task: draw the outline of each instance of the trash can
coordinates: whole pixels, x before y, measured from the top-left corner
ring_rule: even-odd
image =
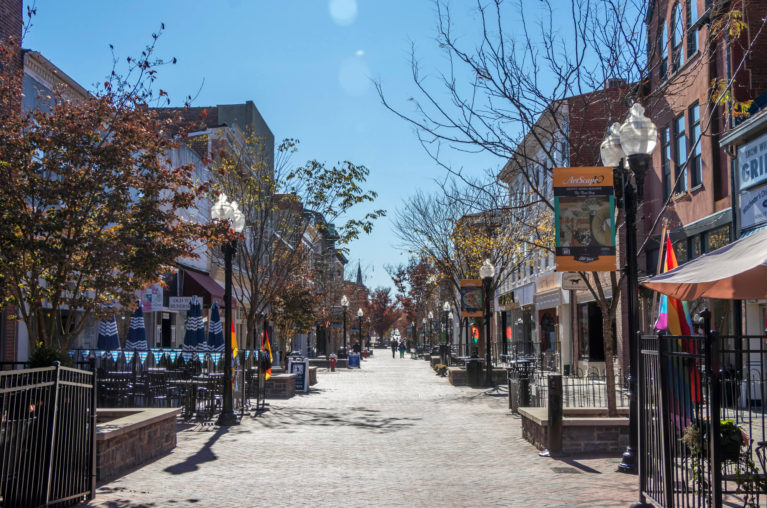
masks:
[[[482,387],[484,383],[483,374],[482,362],[477,359],[471,359],[466,363],[467,375],[467,382],[470,387]]]

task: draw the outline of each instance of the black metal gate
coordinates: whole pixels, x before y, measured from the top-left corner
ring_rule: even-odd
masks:
[[[96,400],[95,376],[92,372],[57,366],[51,367],[0,372],[0,494],[3,506],[47,506],[53,504],[74,504],[94,495],[96,474],[95,453]]]
[[[745,461],[751,461],[751,479],[764,478],[765,428],[764,395],[765,389],[765,338],[738,337],[720,337],[710,328],[710,311],[703,311],[703,329],[710,331],[703,336],[644,335],[639,340],[639,471],[641,492],[649,500],[663,507],[722,506],[724,495],[737,492],[741,497],[751,496],[751,505],[758,505],[764,498],[759,492],[745,492],[741,487]],[[731,419],[746,433],[746,438],[732,450],[722,439],[723,418]],[[748,391],[748,400],[739,401],[742,390]],[[753,404],[758,396],[759,404]]]

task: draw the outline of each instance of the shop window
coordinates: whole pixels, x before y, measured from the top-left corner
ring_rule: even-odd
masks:
[[[711,252],[730,243],[730,226],[729,224],[710,231],[705,236],[705,252]]]
[[[556,321],[554,315],[555,311],[553,308],[540,312],[540,352],[556,352]]]
[[[697,235],[689,238],[689,247],[690,259],[694,259],[702,254],[702,240],[700,235]]]
[[[683,193],[688,190],[687,177],[687,140],[684,115],[681,115],[674,120],[674,136],[675,140],[674,153],[676,176],[675,174],[676,182],[675,193]]]
[[[690,170],[691,182],[692,188],[702,184],[701,148],[701,143],[700,139],[701,133],[699,104],[697,102],[689,108],[688,114],[690,126],[690,142],[692,147],[692,151],[688,166]]]
[[[604,341],[602,321],[602,313],[599,306],[595,301],[583,304],[579,304],[577,309],[578,321],[579,353],[580,358],[584,360],[595,361],[605,361],[604,348]],[[613,323],[613,352],[617,354],[617,337],[615,323]]]
[[[681,264],[689,260],[688,243],[686,238],[673,244],[674,251],[678,264]]]
[[[670,30],[671,38],[671,67],[672,73],[677,71],[680,67],[684,65],[683,41],[684,37],[684,30],[683,17],[681,5],[677,1],[672,10],[672,14]]]
[[[671,152],[671,136],[670,127],[667,126],[661,129],[661,159],[662,177],[663,197],[665,201],[671,195]]]

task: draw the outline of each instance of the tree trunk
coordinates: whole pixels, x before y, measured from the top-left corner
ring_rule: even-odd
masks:
[[[613,417],[617,416],[616,399],[615,385],[614,366],[613,355],[614,357],[613,344],[613,323],[614,319],[609,310],[600,306],[602,310],[602,316],[603,338],[605,362],[605,375],[608,416]]]

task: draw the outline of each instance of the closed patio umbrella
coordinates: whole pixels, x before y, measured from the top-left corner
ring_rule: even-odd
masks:
[[[701,298],[730,299],[758,299],[767,297],[767,229],[757,232],[679,266],[672,270],[655,276],[642,283],[646,287],[679,300],[689,301]]]
[[[125,349],[133,350],[135,349],[146,350],[148,347],[146,339],[145,323],[140,300],[137,303],[137,307],[130,320],[128,335],[125,345]]]
[[[204,348],[204,328],[202,319],[200,299],[193,295],[187,317],[186,327],[183,348],[184,351],[198,351],[202,345]]]
[[[208,345],[208,350],[215,352],[224,352],[224,338],[218,303],[215,301],[211,309],[211,316],[209,324]]]
[[[111,320],[101,320],[99,327],[99,331],[97,341],[97,346],[99,350],[109,351],[113,350],[120,349],[120,345],[116,322],[113,314]]]

